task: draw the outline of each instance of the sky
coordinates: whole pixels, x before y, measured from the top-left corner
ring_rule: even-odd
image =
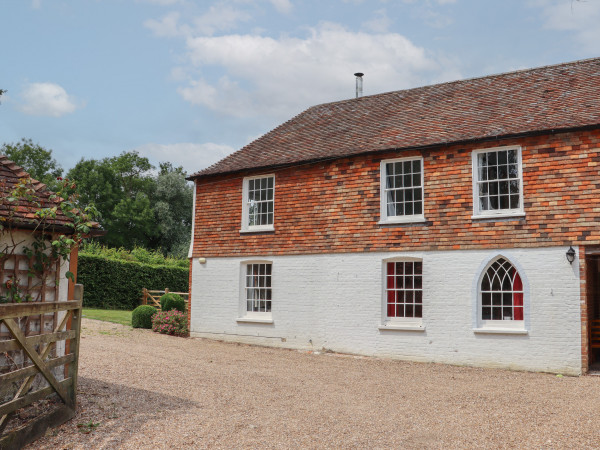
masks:
[[[313,105],[355,97],[355,72],[364,72],[364,96],[408,88],[600,56],[600,0],[213,0],[3,0],[0,33],[0,89],[8,90],[0,99],[0,145],[28,138],[53,151],[53,157],[67,170],[83,159],[99,159],[135,150],[155,164],[167,160],[191,173],[203,169]]]

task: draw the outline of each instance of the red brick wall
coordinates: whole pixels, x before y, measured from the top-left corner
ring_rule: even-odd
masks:
[[[197,183],[197,209],[195,222],[194,257],[245,255],[269,255],[375,251],[467,249],[501,247],[541,247],[546,246],[600,244],[600,165],[600,130],[558,134],[465,145],[457,145],[422,151],[393,152],[375,155],[366,155],[264,172],[275,173],[275,232],[255,234],[241,234],[242,184],[243,175],[221,176],[203,179]],[[514,144],[522,145],[525,218],[485,221],[472,219],[472,193],[471,150]],[[428,223],[397,226],[379,226],[379,164],[382,159],[419,155],[424,156],[425,184],[425,216]]]

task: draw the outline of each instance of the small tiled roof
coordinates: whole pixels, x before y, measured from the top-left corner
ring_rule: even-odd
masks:
[[[600,58],[596,58],[568,63],[381,94],[314,106],[310,108],[215,164],[189,177],[195,177],[340,157],[381,150],[414,148],[546,131],[596,126],[600,124]]]
[[[0,203],[0,220],[12,220],[13,225],[18,228],[31,228],[34,223],[34,216],[36,211],[41,208],[51,208],[57,205],[59,201],[50,199],[50,197],[53,193],[47,189],[46,185],[36,180],[31,179],[30,185],[36,193],[36,200],[39,204],[39,207],[31,202],[25,201],[18,202],[17,208],[11,213],[11,209],[14,208],[13,204],[2,201]],[[7,198],[9,193],[13,191],[20,179],[29,179],[30,175],[22,168],[11,161],[5,155],[0,155],[0,196]],[[58,210],[56,218],[48,221],[49,224],[61,230],[72,230],[67,225],[73,221]]]

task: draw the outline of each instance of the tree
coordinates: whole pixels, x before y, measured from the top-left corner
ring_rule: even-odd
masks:
[[[101,215],[100,223],[108,233],[101,240],[108,246],[124,247],[130,249],[136,246],[142,246],[148,248],[153,248],[153,242],[157,239],[159,232],[155,219],[155,213],[150,201],[155,190],[155,180],[150,171],[154,168],[146,157],[141,157],[136,151],[122,152],[119,156],[97,160],[81,160],[68,173],[68,177],[76,180],[82,193],[80,199],[83,207],[94,203]]]
[[[154,193],[153,202],[157,227],[159,232],[158,238],[154,241],[157,248],[161,248],[163,252],[177,256],[186,257],[190,243],[193,201],[193,189],[185,180],[186,172],[180,167],[176,169],[169,165],[169,171],[161,165],[161,172],[156,179],[156,188]]]
[[[62,176],[63,170],[56,160],[52,158],[52,150],[44,148],[38,144],[34,144],[32,140],[24,138],[19,143],[4,143],[0,149],[0,154],[4,154],[11,160],[22,167],[29,173],[31,177],[47,185],[50,190],[57,190],[59,186],[57,178]]]

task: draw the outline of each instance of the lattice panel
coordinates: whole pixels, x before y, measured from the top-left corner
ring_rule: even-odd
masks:
[[[43,279],[29,275],[29,268],[34,262],[24,255],[8,255],[0,259],[0,296],[7,296],[8,292],[7,282],[11,279],[13,284],[18,283],[22,296],[30,294],[33,302],[51,302],[59,300],[59,290],[58,279],[60,275],[60,260],[54,260]],[[19,324],[25,336],[51,333],[56,325],[58,318],[57,313],[34,316],[30,316]],[[0,325],[0,338],[11,337],[10,333],[5,326]]]

